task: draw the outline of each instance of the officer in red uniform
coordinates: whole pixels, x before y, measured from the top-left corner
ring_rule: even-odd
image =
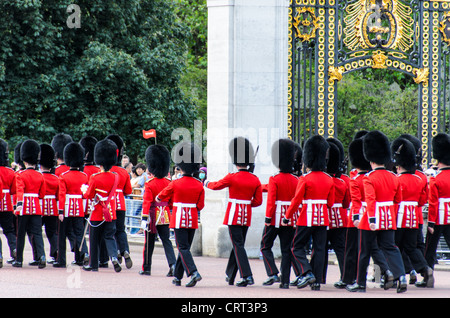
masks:
[[[425,256],[429,266],[433,269],[437,259],[436,254],[437,247],[442,234],[446,241],[448,246],[450,246],[450,136],[444,133],[438,133],[432,140],[433,159],[437,160],[438,173],[435,177],[431,177],[429,183],[429,194],[428,223]]]
[[[59,187],[59,179],[56,175],[52,173],[55,167],[56,162],[54,149],[48,144],[40,144],[41,153],[40,158],[40,171],[44,178],[46,186],[46,193],[41,202],[42,216],[42,223],[45,228],[45,232],[50,246],[50,251],[47,263],[52,264],[56,261],[58,245],[58,224],[59,226],[58,213]]]
[[[327,154],[329,147],[328,143],[321,135],[316,135],[309,138],[305,143],[303,150],[303,162],[306,173],[300,177],[294,198],[291,200],[291,204],[286,213],[283,223],[287,224],[289,220],[296,212],[302,203],[302,207],[297,220],[297,226],[293,241],[292,252],[294,260],[301,272],[300,276],[297,281],[297,288],[303,288],[310,285],[313,290],[320,290],[320,284],[323,280],[324,263],[325,259],[327,235],[327,228],[329,224],[328,213],[328,209],[333,206],[335,199],[334,181],[332,177],[325,172],[327,161]],[[311,237],[313,250],[311,263],[308,261],[305,248]]]
[[[132,266],[132,262],[129,250],[128,238],[125,229],[126,206],[124,197],[132,193],[132,189],[131,185],[130,176],[126,170],[121,165],[123,155],[124,143],[121,137],[115,134],[110,134],[106,138],[114,141],[119,151],[116,164],[109,170],[118,174],[119,178],[119,183],[116,190],[116,232],[115,237],[118,248],[118,259],[120,263],[124,257],[126,268],[130,269]]]
[[[252,211],[252,207],[256,207],[262,204],[262,193],[261,184],[259,178],[248,170],[254,164],[255,154],[252,145],[248,139],[241,137],[236,137],[230,142],[229,151],[233,164],[237,167],[238,172],[228,174],[222,179],[218,181],[205,183],[206,187],[212,190],[220,190],[225,188],[229,188],[229,196],[227,208],[223,224],[228,226],[230,238],[233,246],[231,251],[226,270],[226,279],[230,285],[234,285],[234,280],[238,270],[242,279],[235,286],[242,287],[254,284],[252,273],[245,248],[245,242],[248,229],[251,225]]]
[[[44,198],[46,191],[45,181],[43,176],[36,168],[38,161],[40,150],[39,144],[34,140],[25,140],[20,147],[20,156],[26,169],[16,173],[16,182],[17,204],[15,213],[18,217],[17,234],[17,259],[11,264],[15,267],[22,267],[23,259],[23,253],[25,242],[25,234],[30,235],[30,241],[35,250],[39,268],[45,268],[46,264],[45,253],[42,232],[42,226],[40,200]]]
[[[419,231],[419,224],[421,217],[418,215],[423,211],[419,210],[427,201],[427,191],[428,183],[415,174],[416,162],[416,151],[412,143],[407,140],[402,138],[395,139],[391,146],[392,153],[394,153],[394,160],[402,193],[402,201],[399,206],[397,214],[397,229],[395,232],[395,241],[400,250],[406,254],[411,262],[415,271],[422,274],[424,278],[423,282],[415,284],[419,287],[434,287],[434,283],[433,270],[428,266],[423,254],[417,245],[417,231]]]
[[[174,229],[176,244],[179,252],[175,267],[173,283],[177,286],[181,286],[181,280],[185,271],[190,280],[185,287],[192,287],[203,278],[199,274],[190,250],[196,230],[198,227],[198,217],[199,213],[204,207],[204,196],[205,192],[201,180],[195,177],[199,172],[201,160],[201,150],[195,144],[185,143],[180,143],[175,151],[175,156],[174,161],[181,170],[182,174],[181,178],[174,180],[157,195],[156,200],[157,203],[168,202],[173,202],[173,209],[170,221],[170,228]]]
[[[170,236],[169,224],[172,205],[171,201],[156,202],[156,196],[165,188],[169,185],[170,181],[168,177],[170,166],[170,154],[167,148],[162,145],[152,145],[147,148],[145,155],[147,165],[150,178],[145,182],[145,189],[143,197],[141,229],[144,228],[145,242],[143,252],[143,264],[142,269],[138,274],[145,275],[151,275],[152,256],[154,248],[156,235],[158,234],[162,242],[169,268],[168,278],[173,276],[175,267],[176,259]]]
[[[280,287],[285,289],[289,288],[289,279],[292,260],[291,253],[291,246],[294,233],[294,226],[296,219],[292,218],[286,226],[281,222],[294,195],[298,181],[298,177],[292,174],[296,147],[294,142],[289,139],[281,139],[272,144],[272,161],[279,170],[277,174],[269,178],[266,211],[265,224],[261,242],[261,251],[268,279],[263,282],[263,285],[271,285],[276,282],[281,282]],[[277,236],[280,238],[280,247],[282,256],[281,261],[281,280],[278,276],[279,271],[275,263],[274,256],[272,250],[273,244]]]
[[[3,233],[6,236],[9,248],[11,258],[7,261],[10,262],[16,257],[16,237],[14,227],[13,203],[12,195],[15,194],[15,171],[8,166],[8,144],[2,139],[0,139],[0,181],[3,186],[2,189],[2,198],[0,202],[0,226],[2,227]],[[3,264],[3,253],[0,239],[0,268]]]
[[[367,161],[369,161],[373,170],[364,176],[363,183],[367,208],[358,225],[360,229],[360,253],[357,274],[357,281],[352,285],[346,286],[347,290],[353,292],[366,292],[366,276],[371,254],[374,244],[378,243],[379,247],[385,255],[388,268],[394,274],[389,276],[385,279],[384,288],[387,289],[393,286],[393,280],[398,278],[397,292],[402,292],[406,291],[407,285],[403,263],[400,251],[395,244],[396,214],[396,204],[401,203],[401,191],[397,177],[393,172],[386,170],[385,166],[391,162],[391,154],[389,140],[382,132],[375,130],[366,134],[363,138],[363,152]]]
[[[100,243],[104,240],[108,254],[116,272],[121,272],[121,267],[117,258],[117,245],[114,237],[115,231],[116,214],[115,191],[119,181],[118,175],[110,170],[117,160],[117,146],[111,139],[103,139],[96,144],[94,151],[94,161],[100,166],[101,172],[96,174],[92,175],[87,186],[82,186],[82,190],[85,199],[94,200],[89,210],[90,215],[89,222],[90,227],[89,232],[89,265],[82,268],[87,271],[98,271],[99,263],[99,249]]]
[[[66,145],[73,141],[72,137],[70,135],[63,133],[59,133],[53,137],[52,142],[51,140],[51,145],[55,151],[55,155],[57,160],[57,165],[55,169],[55,175],[59,176],[62,173],[68,170],[69,170],[69,166],[67,166],[64,162],[64,149]]]

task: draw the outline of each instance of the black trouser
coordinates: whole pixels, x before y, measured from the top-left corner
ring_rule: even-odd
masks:
[[[273,244],[277,236],[280,238],[281,259],[281,263],[280,267],[281,271],[281,282],[285,284],[289,283],[292,258],[291,249],[292,241],[295,231],[292,226],[280,226],[278,229],[274,226],[265,226],[264,229],[261,242],[261,251],[267,275],[270,276],[277,275],[279,272],[275,262],[272,250]]]
[[[43,256],[45,257],[45,253],[43,240],[42,233],[42,217],[39,215],[25,215],[17,217],[17,256],[16,260],[19,262],[23,262],[23,254],[25,243],[25,236],[28,232],[30,242],[31,242],[35,249],[35,252],[38,257],[39,258]]]
[[[13,212],[9,211],[3,211],[5,212],[0,212],[0,226],[2,227],[3,233],[6,236],[10,252],[10,256],[13,257],[13,252],[16,248],[17,242],[16,238],[16,234],[14,226],[14,216]],[[2,246],[2,242],[0,238],[0,256],[3,255]]]
[[[191,246],[193,241],[196,229],[186,228],[180,229],[174,229],[176,245],[179,253],[176,261],[175,266],[174,277],[178,279],[182,279],[184,271],[188,277],[192,275],[197,269],[192,255],[190,251]]]
[[[248,226],[230,225],[228,226],[230,238],[232,243],[232,247],[226,269],[226,274],[230,281],[234,281],[236,275],[238,270],[239,270],[241,278],[246,278],[253,275],[252,273],[245,248],[245,241],[248,229]]]
[[[430,234],[428,230],[427,231],[426,239],[425,258],[427,262],[429,267],[433,268],[437,261],[437,257],[436,253],[439,242],[441,235],[443,235],[448,247],[450,247],[450,225],[434,225],[434,233]]]
[[[174,250],[172,244],[170,240],[170,232],[169,225],[168,224],[164,225],[156,225],[157,232],[162,242],[166,257],[169,267],[175,264],[176,260]],[[147,231],[144,231],[145,235],[145,241],[143,253],[143,265],[142,270],[147,271],[151,271],[152,257],[155,243],[156,233],[151,233]]]
[[[402,253],[404,251],[415,270],[420,273],[424,272],[428,265],[423,254],[417,245],[417,233],[420,229],[398,228],[395,232],[395,242]]]
[[[91,225],[89,231],[89,250],[90,266],[96,270],[99,266],[99,256],[100,244],[104,241],[109,258],[117,258],[117,245],[114,236],[116,230],[115,226],[117,221],[113,220],[111,222],[95,221],[90,221]]]
[[[50,247],[50,251],[49,256],[55,258],[56,260],[57,256],[58,244],[58,222],[59,224],[58,216],[43,216],[42,219],[42,223],[44,227],[45,225],[45,231]]]
[[[115,237],[118,250],[119,253],[123,256],[124,252],[127,251],[129,252],[129,246],[128,241],[125,224],[126,212],[126,211],[121,210],[117,210],[116,213],[116,230]]]
[[[297,226],[293,240],[292,252],[293,258],[302,275],[311,271],[319,283],[323,281],[323,272],[325,259],[325,255],[327,252],[326,244],[327,238],[327,226],[314,226],[310,227],[304,226]],[[312,242],[311,265],[307,258],[306,251],[307,244],[312,236]]]
[[[341,279],[346,284],[353,284],[356,279],[357,266],[358,258],[358,242],[359,230],[356,228],[347,228],[346,234],[345,247],[345,251],[343,271]]]
[[[74,236],[74,243],[73,247],[74,257],[75,262],[82,262],[84,258],[84,254],[88,254],[88,251],[86,243],[83,239],[84,229],[84,217],[64,217],[63,221],[59,223],[57,255],[57,262],[60,264],[66,264],[66,238],[69,238],[68,232],[71,231]],[[81,251],[79,250],[81,245]]]
[[[380,230],[376,231],[366,230],[360,230],[360,252],[357,273],[357,283],[362,286],[366,286],[366,282],[367,268],[368,268],[371,256],[374,258],[374,262],[380,266],[382,272],[388,269],[392,271],[395,279],[398,279],[400,276],[405,275],[404,266],[401,254],[397,246],[395,244],[395,230]],[[372,252],[381,250],[384,257],[380,255],[372,255]]]
[[[425,242],[423,234],[423,224],[419,224],[419,228],[417,232],[417,247],[424,256],[425,254]],[[414,269],[408,256],[404,250],[402,252],[402,256],[405,267],[405,273],[409,273]]]
[[[327,249],[328,247],[328,242],[334,251],[338,261],[338,265],[340,270],[340,279],[342,279],[343,274],[344,270],[345,248],[346,232],[347,228],[336,228],[334,229],[329,229],[327,232]],[[322,283],[326,283],[327,272],[328,262],[328,250],[326,250],[325,257],[323,277]]]

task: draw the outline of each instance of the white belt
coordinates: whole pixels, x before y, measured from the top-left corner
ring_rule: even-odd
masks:
[[[416,201],[402,201],[399,206],[399,208],[397,218],[397,227],[401,227],[402,226],[405,209],[406,206],[412,206],[416,207],[418,206],[418,202]]]
[[[32,197],[30,198],[35,197],[37,197],[35,198],[39,197],[39,195],[35,193],[24,193],[23,196],[23,198]]]
[[[437,224],[444,224],[446,223],[444,219],[445,215],[445,206],[449,204],[450,202],[450,198],[439,198],[439,223]]]
[[[84,197],[81,195],[76,195],[66,194],[66,199],[81,199]]]
[[[333,204],[332,208],[342,208],[343,207],[342,203],[337,203]]]
[[[189,210],[188,214],[190,214],[190,210],[191,208],[195,208],[198,206],[194,203],[189,203],[175,202],[177,203],[173,203],[173,206],[177,208],[176,217],[176,221],[175,228],[178,229],[180,228],[181,219],[182,215],[183,217],[186,213],[184,209],[185,208],[189,208]],[[185,220],[188,221],[188,220],[185,216]]]
[[[281,220],[282,214],[282,207],[285,206],[290,206],[291,202],[292,201],[276,201],[275,204],[276,204],[275,219],[275,227],[278,228],[279,228]]]
[[[44,199],[56,199],[56,196],[54,195],[46,195],[45,194]]]
[[[380,220],[379,215],[380,217],[379,210],[382,207],[388,207],[393,205],[394,204],[393,201],[383,201],[381,202],[376,202],[375,205],[375,211],[376,229],[379,229],[380,227]]]
[[[245,205],[251,204],[251,202],[250,200],[246,200],[232,199],[231,198],[227,201],[231,203],[230,211],[229,212],[228,225],[232,225],[232,224],[234,217],[236,208],[236,204],[247,204]]]
[[[4,189],[3,188],[2,193],[10,193],[10,190],[8,189]]]
[[[302,203],[307,205],[307,226],[312,226],[312,220],[313,208],[313,204],[320,204],[325,205],[327,204],[327,200],[322,200],[306,199],[308,200],[303,200],[303,202]]]

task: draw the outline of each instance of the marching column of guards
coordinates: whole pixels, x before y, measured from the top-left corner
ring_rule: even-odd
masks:
[[[230,158],[236,169],[220,180],[201,182],[198,177],[201,160],[201,150],[191,143],[180,143],[175,150],[175,165],[183,172],[180,178],[170,180],[170,153],[164,145],[149,146],[145,154],[150,179],[145,184],[141,224],[145,237],[141,275],[151,275],[152,257],[156,235],[161,236],[173,284],[180,286],[184,272],[191,279],[185,287],[194,287],[202,278],[190,251],[204,205],[205,189],[218,190],[227,189],[229,196],[223,222],[228,227],[232,248],[224,273],[228,284],[245,287],[255,283],[245,247],[246,236],[252,221],[252,209],[263,204],[263,193],[267,193],[264,228],[261,238],[261,254],[267,277],[262,286],[280,283],[280,288],[296,287],[317,290],[326,283],[329,249],[333,250],[337,257],[340,276],[334,287],[352,292],[366,292],[369,262],[379,265],[381,272],[381,287],[386,290],[395,286],[398,293],[406,292],[408,283],[424,288],[434,288],[434,266],[437,262],[436,250],[442,235],[450,247],[450,135],[438,133],[432,140],[432,155],[437,163],[427,176],[422,170],[420,141],[415,137],[405,133],[391,142],[381,131],[358,131],[346,150],[338,139],[313,135],[300,145],[286,138],[279,139],[272,146],[272,161],[278,172],[263,185],[254,173],[257,152],[247,137],[232,138],[229,147]],[[95,271],[111,262],[116,272],[121,272],[121,258],[125,258],[126,267],[131,269],[132,265],[125,229],[126,204],[123,197],[131,193],[130,178],[118,164],[124,150],[122,137],[112,134],[99,141],[94,136],[86,136],[76,143],[69,134],[59,133],[48,144],[29,139],[21,142],[14,148],[15,172],[9,165],[9,144],[0,138],[0,223],[9,248],[8,264],[21,268],[26,235],[34,252],[30,264],[44,269],[47,263],[57,267],[66,267],[66,239],[74,255],[74,263],[89,271]],[[281,264],[279,271],[272,251],[276,237],[280,238]],[[175,231],[177,258],[169,238],[170,229]],[[47,257],[41,228],[44,227],[49,246]],[[4,249],[0,239],[0,267],[2,267]],[[423,213],[428,205],[428,216],[426,230]],[[234,283],[238,271],[242,280]],[[347,176],[347,157],[351,170]],[[290,281],[291,268],[296,279]],[[85,238],[89,233],[89,248]],[[308,254],[310,244],[312,248],[310,258]]]

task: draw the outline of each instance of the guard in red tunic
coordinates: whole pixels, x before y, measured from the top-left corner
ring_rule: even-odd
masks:
[[[297,282],[297,288],[303,288],[310,285],[313,290],[320,290],[320,284],[323,280],[324,263],[327,250],[326,244],[327,238],[327,228],[329,224],[328,211],[334,204],[335,198],[334,182],[332,177],[325,172],[329,145],[325,139],[320,135],[316,135],[309,138],[304,144],[303,162],[306,173],[300,177],[296,190],[294,198],[291,200],[291,204],[286,213],[283,223],[287,224],[289,220],[297,211],[300,205],[302,205],[297,221],[297,225],[293,240],[292,252],[294,260],[301,272]],[[311,265],[306,255],[306,247],[309,241],[312,237],[312,246],[313,250],[311,258]]]
[[[294,142],[289,139],[280,139],[273,144],[272,149],[272,161],[279,170],[279,173],[269,178],[266,211],[265,224],[261,242],[261,251],[268,279],[263,282],[263,285],[271,285],[276,282],[281,282],[280,287],[285,289],[289,288],[289,279],[292,260],[291,253],[291,246],[294,233],[294,227],[296,219],[291,219],[287,225],[283,225],[282,221],[294,195],[298,181],[298,177],[292,174],[296,147]],[[282,256],[281,261],[281,280],[278,276],[279,271],[275,263],[274,256],[272,250],[273,244],[277,236],[280,238],[280,247]]]
[[[41,144],[40,147],[41,151],[40,160],[40,171],[44,178],[46,186],[46,193],[44,197],[41,201],[42,217],[42,223],[45,228],[46,236],[50,246],[49,257],[47,261],[49,264],[53,264],[56,260],[57,256],[58,242],[58,224],[59,226],[58,213],[59,187],[59,179],[56,175],[52,173],[55,167],[56,162],[54,149],[49,144]]]
[[[176,259],[172,243],[170,240],[170,232],[169,225],[172,206],[172,202],[168,201],[156,202],[156,196],[165,188],[169,185],[170,181],[168,177],[170,166],[170,154],[167,148],[162,145],[152,145],[147,148],[145,155],[147,165],[150,179],[145,182],[145,189],[143,197],[141,229],[144,228],[145,242],[143,252],[143,262],[142,269],[138,274],[145,275],[151,275],[152,256],[154,248],[156,236],[158,234],[162,242],[169,268],[168,277],[173,276],[175,267]]]
[[[447,245],[450,246],[450,136],[444,133],[438,133],[432,140],[433,159],[437,160],[438,173],[435,177],[431,177],[429,183],[429,194],[428,223],[425,256],[429,266],[433,269],[436,262],[436,251],[441,235],[445,238]]]
[[[64,133],[60,133],[56,135],[52,138],[51,145],[53,147],[57,161],[57,165],[55,169],[55,175],[59,176],[62,173],[68,170],[69,170],[69,166],[67,166],[64,162],[64,149],[66,145],[73,141],[72,137],[69,135]]]
[[[119,183],[116,190],[116,232],[115,237],[118,248],[118,259],[120,263],[124,257],[126,268],[130,269],[132,266],[132,261],[130,256],[128,239],[125,227],[126,209],[125,196],[130,195],[132,191],[130,176],[126,170],[121,165],[123,155],[124,143],[122,139],[119,135],[112,134],[106,137],[114,142],[115,142],[119,151],[116,164],[109,170],[118,174],[119,178]]]
[[[256,207],[262,205],[262,193],[261,184],[259,178],[249,171],[249,167],[254,165],[255,155],[252,145],[246,138],[240,137],[236,137],[230,143],[229,150],[233,164],[237,167],[238,172],[228,174],[221,180],[214,182],[208,182],[204,185],[211,190],[229,189],[229,196],[227,208],[223,224],[228,226],[231,241],[233,247],[228,262],[226,270],[227,281],[230,285],[234,285],[234,280],[238,270],[242,278],[235,286],[243,287],[254,284],[252,273],[245,248],[245,242],[248,229],[251,225],[252,211],[252,207]]]
[[[204,207],[204,195],[205,193],[202,182],[193,175],[197,175],[200,168],[201,158],[201,150],[192,143],[180,143],[175,151],[175,162],[182,172],[182,177],[173,181],[156,196],[156,203],[169,202],[173,202],[173,209],[170,221],[170,228],[174,229],[176,244],[179,252],[175,267],[173,283],[177,286],[181,286],[181,281],[184,271],[190,279],[185,287],[192,287],[203,278],[199,274],[190,250],[198,224],[198,216],[200,212]]]
[[[94,161],[100,166],[101,172],[91,176],[88,186],[83,186],[82,190],[85,199],[93,200],[92,204],[89,208],[90,215],[89,220],[90,229],[89,230],[89,265],[83,267],[84,270],[91,271],[98,271],[99,263],[99,249],[100,243],[104,240],[108,254],[116,272],[121,272],[121,267],[117,258],[117,245],[114,238],[115,230],[116,213],[115,192],[119,179],[118,174],[109,171],[116,162],[118,150],[116,144],[111,140],[107,139],[103,139],[96,144],[94,151]]]
[[[67,234],[70,229],[74,236],[73,246],[74,256],[74,263],[81,266],[86,265],[89,259],[87,246],[83,239],[85,208],[85,201],[82,194],[81,186],[88,183],[87,175],[83,172],[84,156],[84,149],[78,142],[71,142],[64,148],[64,161],[71,168],[59,176],[59,222],[58,256],[57,261],[52,265],[55,267],[66,267],[66,242]]]
[[[8,144],[2,139],[0,139],[0,181],[3,186],[0,203],[0,225],[2,228],[3,234],[6,236],[9,248],[11,258],[7,261],[10,263],[16,258],[16,237],[14,227],[14,223],[15,217],[13,213],[13,199],[12,197],[15,193],[15,171],[8,166]],[[3,264],[3,255],[2,246],[0,240],[0,268]]]
[[[46,191],[45,181],[43,175],[35,169],[38,161],[40,150],[39,144],[33,140],[27,140],[22,143],[20,150],[20,156],[26,169],[16,174],[16,182],[17,204],[15,213],[18,217],[17,234],[17,259],[11,264],[15,267],[22,267],[23,259],[23,254],[25,242],[25,235],[28,234],[38,260],[38,267],[43,269],[46,265],[45,253],[42,232],[42,227],[40,199],[44,198]]]
[[[396,176],[393,172],[386,170],[385,166],[391,162],[391,154],[389,140],[382,132],[374,130],[368,133],[363,138],[363,152],[365,157],[370,163],[373,170],[364,177],[363,182],[364,186],[365,198],[367,205],[366,211],[359,222],[360,234],[360,251],[357,274],[357,280],[355,284],[346,287],[347,290],[353,292],[365,292],[366,288],[366,276],[371,254],[374,244],[378,244],[379,247],[385,255],[388,267],[393,275],[388,277],[384,284],[384,288],[387,289],[393,286],[393,279],[398,279],[397,292],[402,292],[406,291],[407,285],[401,253],[395,243],[396,215],[396,205],[402,201],[400,185]]]
[[[415,174],[416,160],[416,151],[412,143],[407,140],[402,138],[395,139],[391,146],[392,153],[394,153],[394,160],[402,193],[402,201],[398,207],[397,218],[397,229],[395,232],[395,241],[400,250],[405,252],[412,264],[416,272],[421,273],[424,278],[422,282],[416,284],[417,287],[434,287],[434,283],[433,270],[428,265],[423,254],[417,245],[417,231],[419,231],[419,223],[421,218],[418,214],[422,212],[417,208],[420,208],[427,202],[427,191],[428,183]]]

